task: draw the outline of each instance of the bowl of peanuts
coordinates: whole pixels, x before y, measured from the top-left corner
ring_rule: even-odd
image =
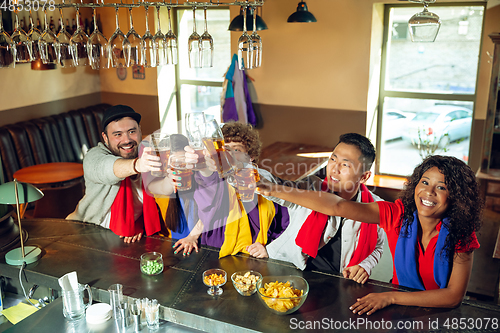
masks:
[[[239,293],[240,295],[245,296],[249,296],[255,293],[257,289],[257,283],[262,279],[262,275],[256,271],[250,270],[245,271],[239,271],[232,274],[231,279],[235,288]]]
[[[267,276],[258,282],[257,289],[259,298],[264,306],[273,313],[280,315],[285,315],[290,314],[298,310],[306,300],[309,290],[309,286],[306,280],[299,276]]]
[[[224,290],[220,287],[226,283],[227,279],[227,274],[223,269],[212,268],[214,269],[209,269],[203,272],[202,277],[204,284],[210,288],[207,291],[207,293],[212,296],[218,296],[222,294]]]

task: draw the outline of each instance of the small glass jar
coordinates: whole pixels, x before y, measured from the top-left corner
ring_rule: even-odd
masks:
[[[164,265],[161,253],[155,252],[148,252],[141,255],[140,266],[141,272],[146,275],[157,275],[163,272]]]

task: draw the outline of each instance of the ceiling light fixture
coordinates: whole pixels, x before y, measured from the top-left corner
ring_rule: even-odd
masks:
[[[409,30],[412,42],[434,42],[436,38],[440,28],[441,22],[439,16],[431,12],[429,12],[427,8],[429,3],[433,3],[437,0],[425,0],[421,1],[417,0],[409,0],[412,2],[423,3],[425,9],[421,12],[417,13],[411,17],[408,23]]]
[[[299,2],[297,7],[297,11],[293,13],[288,17],[287,22],[301,22],[306,23],[313,22],[317,22],[316,18],[315,17],[312,13],[308,11],[308,8],[305,2],[301,1],[302,2]]]
[[[240,6],[240,14],[233,19],[230,24],[228,28],[229,31],[243,31],[243,14],[244,8]],[[246,25],[247,31],[253,31],[253,14],[257,7],[252,7],[248,6],[246,13]],[[266,30],[268,29],[267,25],[264,21],[260,15],[256,15],[256,30]]]

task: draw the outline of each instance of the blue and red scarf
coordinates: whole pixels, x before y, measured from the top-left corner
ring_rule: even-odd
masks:
[[[405,235],[400,231],[394,255],[394,264],[399,285],[421,290],[426,290],[417,270],[418,222],[417,211],[415,211],[413,221],[408,228],[408,234]],[[446,238],[449,233],[448,227],[449,223],[449,218],[444,218],[439,233],[434,256],[434,277],[435,281],[440,288],[446,288],[451,272],[451,264],[446,251],[442,251],[445,245]]]

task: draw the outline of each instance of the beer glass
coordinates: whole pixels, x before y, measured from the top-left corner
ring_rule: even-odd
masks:
[[[245,202],[252,202],[254,198],[254,192],[256,187],[256,183],[261,179],[258,173],[258,166],[254,163],[241,163],[235,168],[235,172],[234,176],[235,180],[237,193],[240,201]]]
[[[90,288],[88,284],[84,285],[79,284],[77,290],[62,290],[63,308],[63,316],[71,320],[77,320],[84,317],[86,309],[92,304],[92,293]],[[89,297],[88,303],[85,304],[83,301],[84,290],[87,290]]]
[[[185,115],[185,125],[187,136],[189,141],[189,145],[193,148],[198,156],[198,161],[194,166],[193,170],[201,170],[206,168],[205,158],[203,152],[204,148],[202,132],[200,130],[200,126],[205,123],[205,114],[202,112],[192,112]]]
[[[203,134],[203,142],[209,153],[216,164],[217,170],[220,178],[225,178],[229,175],[233,173],[233,169],[231,164],[228,158],[228,153],[225,148],[225,144],[223,135],[218,123],[215,119],[212,120],[205,123],[199,127]]]
[[[150,146],[154,149],[149,153],[157,155],[159,157],[162,164],[160,171],[152,171],[151,174],[156,177],[163,177],[167,175],[168,164],[171,151],[170,136],[165,133],[152,133],[151,138]]]
[[[115,320],[117,320],[121,319],[121,314],[120,310],[122,307],[123,302],[124,304],[123,291],[123,285],[121,284],[114,284],[110,286],[109,286],[108,290],[110,295],[110,306],[112,307]]]
[[[171,155],[169,159],[169,164],[173,171],[175,171],[175,176],[181,176],[180,185],[176,185],[177,191],[186,191],[191,189],[192,185],[192,179],[193,171],[187,167],[188,163],[186,162],[186,158],[183,152],[178,152]]]

